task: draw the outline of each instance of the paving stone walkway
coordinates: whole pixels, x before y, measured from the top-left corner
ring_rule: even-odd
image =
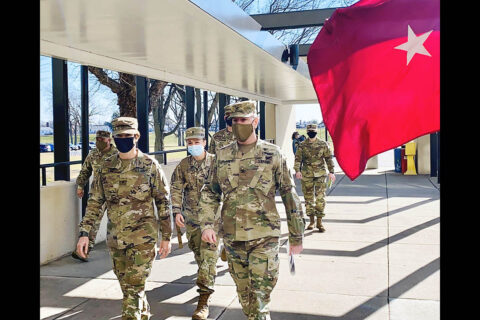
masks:
[[[368,170],[353,182],[339,172],[334,186],[328,191],[325,222],[326,232],[306,231],[302,255],[296,256],[296,276],[289,275],[286,249],[287,229],[283,204],[277,196],[277,205],[282,217],[281,258],[279,280],[272,294],[271,315],[274,320],[372,319],[385,320],[440,320],[440,193],[436,179],[425,175],[407,176],[377,169]],[[41,319],[121,319],[121,290],[115,276],[105,243],[100,243],[92,253],[89,263],[81,263],[67,256],[41,267],[40,292]],[[197,300],[195,281],[197,268],[192,254],[186,246],[179,250],[177,240],[172,238],[172,254],[166,260],[156,260],[146,286],[153,319],[190,319]],[[217,264],[218,275],[216,283],[216,291],[212,296],[209,319],[229,320],[244,319],[227,264],[219,260]],[[299,182],[296,189],[302,194]]]

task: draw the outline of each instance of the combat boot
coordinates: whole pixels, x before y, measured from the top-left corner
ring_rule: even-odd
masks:
[[[211,294],[209,293],[201,293],[198,302],[197,307],[192,316],[192,319],[199,320],[206,320],[209,314],[209,298]]]
[[[317,217],[317,221],[316,228],[320,229],[319,230],[319,232],[325,232],[325,229],[322,224],[322,219],[321,217]]]
[[[306,230],[312,230],[315,224],[315,217],[314,215],[310,215],[309,218],[310,218],[310,222],[308,226],[307,225]]]
[[[80,257],[76,252],[75,250],[74,250],[71,255],[73,258],[79,260],[83,262],[88,262],[88,255],[87,258]]]

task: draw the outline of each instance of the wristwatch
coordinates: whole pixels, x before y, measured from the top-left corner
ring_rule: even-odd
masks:
[[[89,234],[87,232],[83,231],[82,230],[79,234],[79,237],[88,237]]]

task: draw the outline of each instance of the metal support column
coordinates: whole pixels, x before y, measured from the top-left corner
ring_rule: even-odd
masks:
[[[209,140],[209,133],[208,135],[209,130],[208,115],[208,93],[205,89],[205,91],[203,91],[203,101],[204,121],[205,136],[206,142],[206,150],[208,150]]]
[[[60,59],[52,58],[52,86],[53,108],[54,135],[53,139],[54,143],[54,162],[67,162],[70,160],[69,155],[69,123],[68,100],[68,84],[67,61]],[[68,164],[54,167],[54,180],[70,180],[70,168]]]
[[[265,140],[265,103],[264,101],[260,101],[259,106],[260,104],[260,139]]]
[[[148,119],[149,99],[148,95],[147,78],[140,76],[135,76],[136,84],[136,106],[137,112],[138,130],[140,133],[140,138],[138,142],[138,147],[142,152],[147,153],[149,152],[149,142]]]
[[[226,128],[226,123],[224,119],[224,109],[227,104],[226,94],[220,93],[219,96],[219,130]]]
[[[88,115],[89,111],[88,88],[88,66],[82,65],[80,69],[81,83],[81,134],[82,152],[82,165],[85,160],[89,152],[89,147],[88,149],[89,141],[89,120]],[[88,182],[84,187],[84,195],[82,198],[82,217],[84,216],[88,199],[89,187]]]
[[[185,101],[186,103],[186,128],[194,127],[195,125],[195,97],[194,88],[189,86],[186,86],[186,93]]]

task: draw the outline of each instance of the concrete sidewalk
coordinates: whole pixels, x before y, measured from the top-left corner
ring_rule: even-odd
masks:
[[[440,296],[439,264],[440,246],[440,204],[439,185],[427,176],[404,176],[391,171],[368,170],[353,182],[340,173],[327,198],[325,224],[326,232],[305,231],[304,252],[296,258],[296,276],[289,275],[286,249],[287,229],[283,204],[277,196],[277,204],[282,217],[281,258],[279,280],[272,294],[271,313],[273,320],[296,319],[300,320],[327,319],[435,320],[440,318],[439,300]],[[121,292],[104,242],[92,252],[90,263],[80,263],[68,256],[41,267],[40,292],[41,319],[121,319]],[[187,247],[179,250],[176,238],[172,238],[172,254],[166,260],[156,260],[147,283],[147,294],[153,315],[152,319],[189,319],[196,306],[197,295],[195,281],[197,268],[192,254]],[[230,320],[245,319],[236,295],[235,285],[228,272],[228,265],[220,260],[217,264],[218,272],[216,291],[211,298],[210,319]]]

